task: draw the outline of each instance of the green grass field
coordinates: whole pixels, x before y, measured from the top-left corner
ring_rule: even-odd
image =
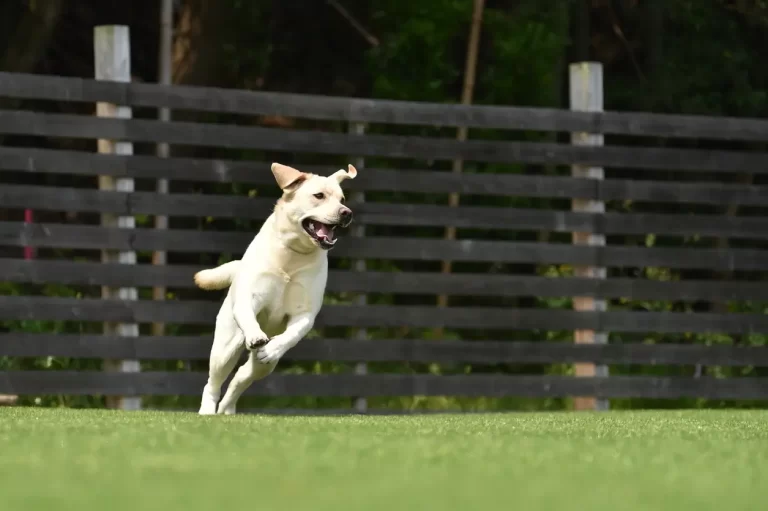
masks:
[[[756,510],[768,507],[768,411],[633,412],[459,415],[404,417],[292,417],[258,416],[202,417],[193,414],[8,408],[0,410],[0,509],[11,511],[28,509],[125,510],[169,509],[200,510],[227,509],[355,510],[496,509],[547,510]]]

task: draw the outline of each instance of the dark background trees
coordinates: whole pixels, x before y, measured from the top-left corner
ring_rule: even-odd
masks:
[[[766,67],[768,7],[760,0],[563,0],[544,3],[533,0],[489,0],[485,5],[475,101],[479,103],[556,106],[563,103],[565,65],[570,61],[592,59],[605,65],[607,108],[616,109],[759,116],[766,115]],[[374,0],[359,2],[304,0],[288,1],[176,0],[173,82],[267,90],[454,102],[459,99],[472,7],[470,0]],[[92,77],[92,26],[100,24],[124,24],[131,27],[134,75],[142,81],[156,81],[160,1],[9,0],[0,4],[0,66],[2,70]]]

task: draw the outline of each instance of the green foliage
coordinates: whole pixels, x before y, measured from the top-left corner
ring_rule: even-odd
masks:
[[[726,7],[726,1],[672,0],[664,3],[664,32],[654,37],[663,37],[663,58],[652,82],[640,80],[635,74],[627,73],[611,77],[615,85],[606,88],[607,102],[614,109],[637,109],[638,105],[647,110],[708,115],[759,116],[768,114],[768,68],[760,63],[765,60],[766,36],[765,28],[752,25],[755,18]]]
[[[456,65],[457,57],[465,47],[464,43],[471,17],[472,3],[460,0],[427,0],[415,2],[410,0],[375,0],[373,4],[372,27],[380,36],[383,44],[370,50],[368,57],[369,72],[373,78],[373,96],[397,99],[443,102],[449,96],[457,103],[460,94],[461,68]]]
[[[542,9],[540,2],[526,0],[521,2],[513,9],[487,9],[484,15],[483,29],[488,40],[487,53],[481,61],[477,103],[498,105],[535,106],[551,107],[558,104],[561,91],[564,51],[568,43],[567,2],[558,2],[549,9]]]

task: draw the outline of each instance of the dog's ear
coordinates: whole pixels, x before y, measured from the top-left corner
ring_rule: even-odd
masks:
[[[347,179],[354,179],[357,174],[357,170],[353,165],[349,164],[348,166],[348,170],[341,169],[334,173],[330,177],[334,179],[339,183]]]
[[[277,183],[280,188],[285,191],[292,191],[310,176],[294,168],[281,164],[275,162],[271,165],[271,169]]]

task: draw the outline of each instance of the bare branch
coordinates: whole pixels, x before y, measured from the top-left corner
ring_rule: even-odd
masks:
[[[379,46],[379,40],[373,35],[359,22],[342,6],[335,0],[327,0],[327,3],[331,6],[349,22],[353,27],[371,46],[375,47]]]

